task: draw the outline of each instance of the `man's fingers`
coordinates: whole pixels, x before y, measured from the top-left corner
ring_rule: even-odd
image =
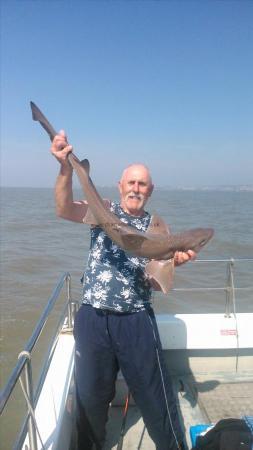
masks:
[[[68,152],[72,151],[72,146],[69,146],[68,144],[67,137],[64,130],[60,130],[53,140],[51,148],[51,152],[55,155],[55,153],[60,151],[65,153],[62,154],[62,156],[66,153],[70,153]]]
[[[53,141],[53,145],[55,145],[59,146],[59,145],[63,146],[63,149],[68,143],[65,137],[66,136],[61,135],[57,134],[59,135],[56,135]]]
[[[56,146],[52,146],[52,148],[51,150],[54,155],[60,158],[66,158],[67,155],[71,152],[72,152],[73,148],[71,145],[66,145],[62,147]]]
[[[69,153],[73,150],[73,147],[70,145],[66,145],[68,146],[64,146],[64,147],[57,150],[56,151],[57,153],[61,152],[60,153],[62,156],[64,155],[67,155]],[[60,156],[59,154],[58,156]]]
[[[65,138],[65,139],[67,143],[67,136],[64,130],[62,129],[61,129],[58,134],[59,135]]]
[[[174,259],[175,263],[179,265],[184,263],[190,260],[194,260],[196,258],[196,254],[194,251],[190,250],[186,251],[188,252],[183,252],[179,251],[175,252]]]
[[[196,255],[197,256],[195,252],[192,250],[188,250],[187,253],[190,259],[192,260],[196,259]]]

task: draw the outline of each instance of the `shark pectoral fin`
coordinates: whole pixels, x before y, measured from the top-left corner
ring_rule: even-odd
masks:
[[[169,290],[172,288],[174,277],[174,262],[173,258],[168,260],[152,260],[146,265],[145,270],[146,274],[149,276],[150,282],[154,281],[153,286],[155,290],[161,290],[164,294],[168,294]]]
[[[100,225],[96,218],[95,217],[89,205],[86,212],[86,213],[82,220],[84,224],[88,224],[93,225],[95,226]],[[110,200],[106,199],[103,199],[103,202],[106,207],[107,208],[109,209],[111,204]]]
[[[97,225],[98,225],[98,221],[97,220],[93,214],[89,206],[85,215],[82,220],[84,224]]]

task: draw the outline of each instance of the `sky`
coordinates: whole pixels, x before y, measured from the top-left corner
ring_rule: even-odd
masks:
[[[77,156],[81,159],[89,158],[92,180],[99,186],[112,186],[116,184],[124,167],[132,162],[144,162],[150,169],[156,186],[184,186],[253,184],[253,2],[245,0],[186,0],[153,1],[149,0],[110,1],[46,0],[2,0],[1,7],[1,181],[2,186],[37,187],[53,187],[60,165],[50,154],[50,142],[47,135],[37,122],[32,121],[29,102],[34,101],[57,130],[65,130]]]

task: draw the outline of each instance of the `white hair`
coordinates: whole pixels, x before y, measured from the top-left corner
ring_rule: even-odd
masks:
[[[123,180],[128,170],[135,167],[139,167],[143,168],[147,171],[150,183],[152,186],[152,179],[149,168],[144,164],[142,163],[131,163],[133,164],[129,164],[123,171],[120,179],[120,183]]]

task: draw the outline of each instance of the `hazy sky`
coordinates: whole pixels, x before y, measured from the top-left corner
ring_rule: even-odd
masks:
[[[56,129],[65,129],[77,155],[90,160],[92,177],[97,185],[115,185],[124,166],[132,162],[145,162],[151,169],[156,185],[188,185],[253,184],[253,2],[225,0],[173,1],[69,1],[59,0],[45,1],[6,1],[2,2],[1,95],[1,181],[4,186],[53,186],[59,165],[49,153],[50,140],[39,124],[32,121],[29,103],[32,99],[42,110]]]

